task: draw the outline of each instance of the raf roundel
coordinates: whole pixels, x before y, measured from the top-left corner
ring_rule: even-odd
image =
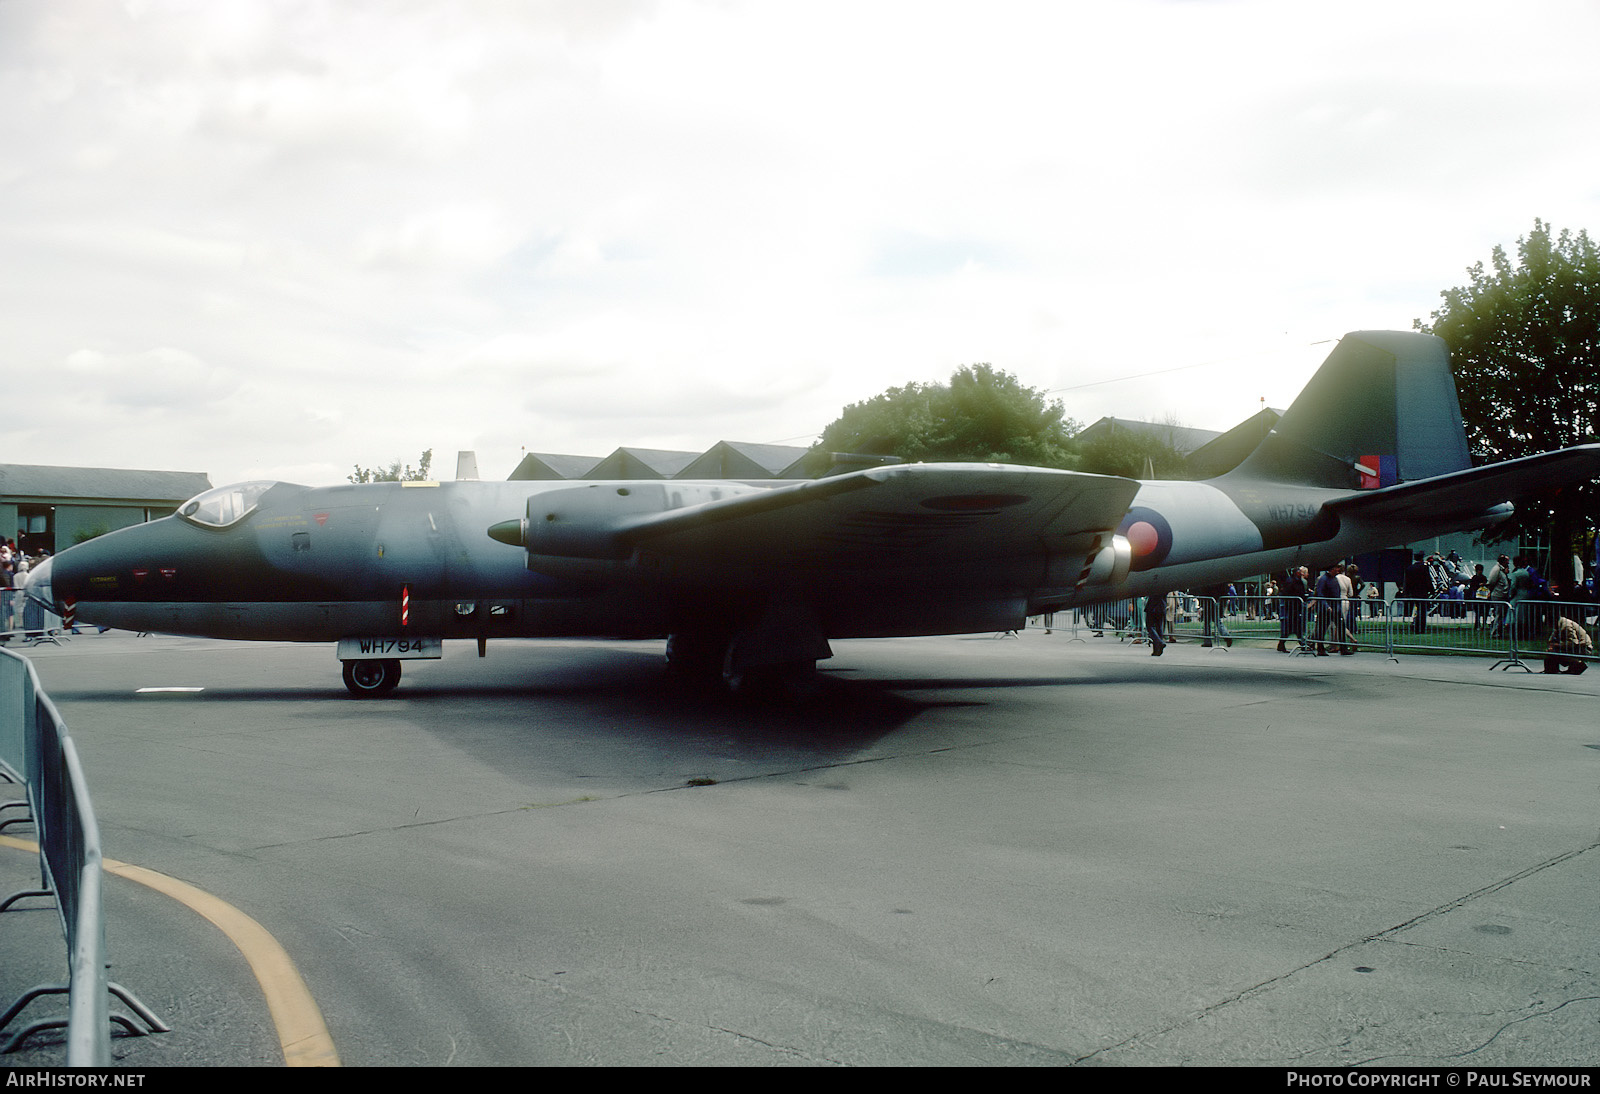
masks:
[[[1157,566],[1166,558],[1172,547],[1172,530],[1168,521],[1159,513],[1147,507],[1135,506],[1128,511],[1118,528],[1118,534],[1126,537],[1130,544],[1132,556],[1131,568],[1137,572]]]

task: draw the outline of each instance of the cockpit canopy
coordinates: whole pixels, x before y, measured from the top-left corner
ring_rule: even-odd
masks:
[[[182,505],[178,510],[178,515],[199,525],[215,528],[226,528],[238,522],[255,509],[262,495],[278,483],[268,480],[255,480],[217,488],[201,493]]]

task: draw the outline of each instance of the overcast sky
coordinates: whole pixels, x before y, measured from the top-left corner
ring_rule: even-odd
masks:
[[[0,364],[6,379],[0,461],[207,471],[215,483],[265,476],[318,484],[431,447],[446,478],[460,449],[476,449],[484,478],[504,478],[526,450],[603,455],[620,445],[701,450],[720,439],[806,444],[849,403],[912,380],[944,380],[959,365],[986,361],[1062,398],[1080,423],[1109,413],[1224,430],[1266,404],[1285,407],[1342,332],[1409,328],[1498,243],[1512,249],[1539,216],[1557,227],[1600,229],[1600,7],[1588,2],[1295,4],[1246,0],[1113,0],[1038,3],[432,0],[0,0]]]

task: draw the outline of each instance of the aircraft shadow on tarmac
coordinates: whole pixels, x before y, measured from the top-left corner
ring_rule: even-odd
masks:
[[[852,669],[823,670],[815,694],[798,700],[775,694],[731,694],[715,684],[683,682],[668,674],[659,648],[628,648],[604,643],[553,651],[531,644],[509,644],[488,660],[466,657],[410,664],[401,685],[387,697],[351,700],[333,672],[327,684],[293,682],[268,687],[197,676],[191,682],[204,688],[197,693],[130,695],[126,688],[62,688],[51,691],[58,702],[110,702],[169,703],[211,708],[233,703],[306,706],[293,717],[325,722],[332,733],[343,725],[401,718],[448,742],[472,749],[471,740],[496,737],[495,751],[514,761],[519,739],[533,752],[540,738],[579,737],[599,750],[642,743],[692,759],[697,753],[752,756],[776,750],[798,761],[833,762],[856,754],[933,709],[984,705],[977,699],[919,699],[897,693],[910,687],[943,687],[938,681],[890,681],[851,679]]]
[[[1262,683],[1263,668],[1209,657],[1203,665],[1152,664],[1131,650],[1126,664],[1098,659],[1091,665],[1040,664],[1036,673],[1013,663],[1004,675],[981,675],[981,666],[955,676],[949,663],[930,664],[927,676],[910,676],[898,665],[890,677],[844,663],[823,668],[816,694],[798,702],[779,696],[730,695],[716,686],[686,684],[668,675],[658,646],[517,643],[486,659],[464,656],[410,666],[398,690],[383,699],[351,700],[335,679],[308,685],[302,677],[281,688],[231,684],[225,679],[196,679],[206,690],[181,697],[130,696],[126,690],[73,689],[57,692],[57,700],[163,702],[219,706],[228,703],[296,705],[304,709],[273,716],[358,733],[375,722],[403,720],[442,742],[504,768],[533,770],[556,750],[586,751],[597,767],[631,768],[630,750],[676,770],[728,760],[783,765],[847,762],[891,736],[915,749],[917,720],[931,711],[988,707],[997,691],[1010,690],[1192,686],[1201,670],[1208,686]],[[1303,687],[1326,688],[1326,680],[1295,675]],[[940,739],[949,744],[950,726],[945,723]]]
[[[521,678],[493,683],[457,679],[449,683],[402,686],[387,703],[403,704],[432,724],[431,711],[463,705],[482,712],[486,703],[536,734],[549,725],[577,726],[594,743],[648,739],[653,743],[694,754],[702,744],[716,752],[760,753],[775,748],[802,757],[832,761],[851,755],[895,733],[931,709],[981,705],[977,700],[912,698],[878,680],[848,679],[848,669],[820,673],[815,693],[800,700],[777,694],[731,694],[712,684],[686,682],[670,677],[657,652],[598,650],[561,666],[543,667],[533,663]]]

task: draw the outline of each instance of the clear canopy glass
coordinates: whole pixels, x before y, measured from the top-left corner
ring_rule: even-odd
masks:
[[[194,497],[179,508],[178,514],[186,519],[208,527],[225,528],[241,520],[255,508],[262,494],[275,485],[275,481],[257,480],[212,489]]]

